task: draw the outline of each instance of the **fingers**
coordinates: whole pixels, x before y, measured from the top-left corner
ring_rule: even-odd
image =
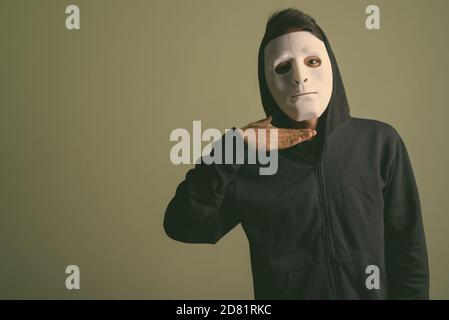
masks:
[[[289,148],[303,141],[303,138],[300,136],[290,136],[283,139],[278,139],[278,149],[281,150]]]
[[[312,132],[316,132],[316,130],[310,128],[300,129],[282,128],[278,128],[279,134],[288,135],[301,135]]]
[[[257,126],[248,127],[245,129],[253,129],[254,131],[253,135],[247,136],[246,131],[242,130],[245,141],[253,145],[257,149],[259,148],[259,144],[258,139],[264,137],[262,141],[259,142],[268,150],[274,149],[278,149],[280,150],[289,148],[295,145],[309,140],[317,135],[317,131],[309,128],[305,129],[277,128],[264,126],[260,125],[263,123],[265,124],[270,123],[271,119],[271,115],[265,119],[260,120],[254,123],[255,125],[257,122]],[[276,129],[277,146],[271,146],[270,140],[274,138],[270,132],[272,128]],[[264,131],[264,136],[260,136],[260,131]]]
[[[293,146],[311,139],[313,137],[317,134],[316,130],[303,130],[300,132],[295,132],[291,135],[285,134],[278,137],[278,149],[282,150],[283,149],[289,148]]]
[[[265,118],[263,123],[268,126],[269,124],[270,126],[272,121],[272,117],[270,114],[266,119]]]
[[[278,139],[287,139],[291,137],[295,138],[300,137],[305,140],[309,139],[316,135],[316,131],[314,130],[309,129],[307,130],[300,130],[302,131],[294,130],[278,130]]]

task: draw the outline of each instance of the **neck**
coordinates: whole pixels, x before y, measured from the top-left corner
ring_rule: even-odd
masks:
[[[293,128],[302,129],[306,129],[308,128],[316,130],[318,125],[318,118],[314,118],[312,119],[301,121],[290,121],[291,123],[291,127]],[[315,139],[315,136],[308,140],[311,141]]]
[[[318,118],[313,118],[313,119],[301,121],[291,121],[292,126],[293,128],[304,129],[308,128],[312,129],[316,129],[317,127],[318,122]]]

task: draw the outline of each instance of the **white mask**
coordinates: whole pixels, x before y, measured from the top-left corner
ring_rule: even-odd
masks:
[[[301,121],[320,117],[325,110],[330,100],[332,89],[333,78],[331,62],[326,49],[324,42],[319,39],[311,33],[307,31],[298,31],[285,34],[275,38],[269,42],[265,48],[264,56],[265,74],[267,85],[275,101],[285,114],[295,121]]]

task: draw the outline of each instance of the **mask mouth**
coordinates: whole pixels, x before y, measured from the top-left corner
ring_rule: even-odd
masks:
[[[313,94],[317,94],[317,92],[307,92],[303,93],[298,93],[289,98],[293,100],[296,98],[298,98],[305,95]]]

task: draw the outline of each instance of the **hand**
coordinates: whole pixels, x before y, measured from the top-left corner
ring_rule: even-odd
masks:
[[[272,116],[266,118],[249,124],[239,129],[237,129],[247,143],[257,150],[260,146],[264,146],[266,150],[276,149],[274,145],[271,149],[270,140],[270,129],[276,129],[278,141],[277,146],[278,150],[286,149],[305,141],[309,140],[317,134],[316,130],[308,128],[306,129],[298,129],[276,128],[271,124]],[[259,134],[259,130],[265,130],[265,141],[258,142]],[[248,129],[254,130],[255,136],[249,133]]]

